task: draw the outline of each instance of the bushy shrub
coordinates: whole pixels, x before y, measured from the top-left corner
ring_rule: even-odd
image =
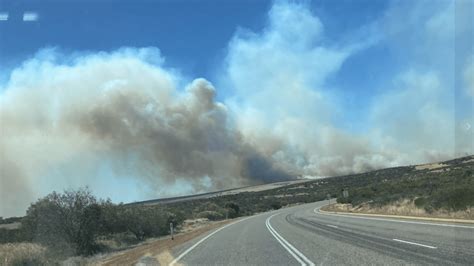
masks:
[[[95,238],[98,234],[101,227],[101,209],[96,199],[87,188],[75,191],[71,190],[61,194],[54,192],[32,204],[27,211],[27,215],[22,220],[21,229],[35,241],[50,246],[59,247],[63,248],[67,246],[74,250],[76,254],[87,255],[94,253],[98,247],[95,243]]]
[[[474,187],[456,187],[452,189],[446,189],[438,192],[433,195],[431,199],[433,205],[436,209],[443,208],[456,211],[464,210],[471,206],[474,206]]]
[[[125,208],[123,214],[123,222],[127,229],[129,231],[135,235],[138,240],[142,240],[147,237],[151,237],[163,235],[169,233],[170,214],[162,212],[158,208],[154,207],[142,206],[131,206]]]
[[[223,209],[220,206],[215,203],[211,202],[207,202],[201,205],[199,209],[202,211],[213,211],[218,212],[216,211],[220,211]]]
[[[29,240],[25,234],[23,230],[17,229],[10,229],[0,228],[0,243],[11,243],[24,242]]]
[[[126,232],[128,231],[127,223],[130,219],[126,219],[126,207],[121,204],[115,205],[109,200],[102,203],[101,206],[102,211],[101,214],[101,235],[108,235]]]
[[[274,210],[277,210],[281,208],[282,206],[280,202],[280,201],[275,200],[270,203],[270,207]]]
[[[66,191],[62,193],[52,193],[32,204],[29,208],[26,216],[22,219],[21,230],[11,231],[0,231],[0,239],[10,242],[14,239],[20,239],[34,241],[64,252],[62,253],[73,253],[77,255],[89,255],[99,250],[99,246],[96,242],[97,237],[125,233],[132,233],[139,241],[146,238],[168,234],[170,222],[176,227],[182,223],[185,218],[182,212],[171,213],[157,206],[117,205],[109,201],[101,201],[96,199],[87,188],[76,190]]]
[[[464,177],[471,177],[472,178],[473,177],[473,173],[471,169],[468,169],[464,171]]]
[[[416,198],[414,201],[415,206],[419,208],[424,208],[428,201],[427,198],[423,197],[418,197],[420,198]]]
[[[202,212],[201,212],[196,215],[198,219],[199,218],[206,218],[212,221],[221,220],[225,218],[225,214],[215,211],[204,211]]]
[[[228,210],[228,218],[235,218],[239,216],[240,212],[240,206],[237,204],[233,202],[229,202],[228,204],[227,202],[225,206]]]
[[[352,198],[350,197],[344,198],[346,197],[338,197],[336,201],[337,201],[337,203],[345,204],[352,203]]]

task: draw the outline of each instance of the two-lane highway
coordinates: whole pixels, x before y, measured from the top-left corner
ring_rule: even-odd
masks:
[[[459,264],[472,265],[474,261],[474,225],[446,224],[395,219],[378,218],[327,213],[322,213],[318,210],[326,202],[317,202],[266,213],[242,219],[183,245],[174,251],[175,259],[172,264],[199,265],[290,265],[377,264],[381,265],[394,264],[438,264],[442,265]]]

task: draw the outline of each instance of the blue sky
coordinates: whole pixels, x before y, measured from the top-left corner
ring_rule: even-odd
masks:
[[[67,54],[83,51],[112,51],[122,47],[158,47],[168,66],[177,69],[189,77],[204,77],[211,80],[219,79],[221,63],[226,54],[228,44],[238,29],[244,29],[258,32],[265,26],[267,19],[266,14],[272,5],[273,1],[224,1],[218,5],[216,1],[202,1],[20,1],[2,1],[1,9],[9,13],[10,19],[0,24],[0,29],[2,40],[0,44],[0,61],[7,70],[15,67],[41,49],[47,47],[55,47]],[[330,80],[331,84],[340,87],[351,87],[355,84],[365,89],[343,91],[342,96],[355,118],[363,106],[358,99],[369,99],[384,79],[383,75],[374,75],[374,70],[380,69],[380,62],[386,62],[385,72],[391,71],[397,60],[388,47],[382,43],[352,56],[344,64],[336,77]],[[344,40],[355,30],[380,18],[388,5],[389,1],[344,1],[307,1],[307,7],[324,22],[326,35],[323,42],[336,45]],[[33,11],[39,14],[39,20],[32,23],[23,23],[22,16],[25,11]],[[218,89],[218,99],[225,99],[228,93],[225,86]],[[359,125],[349,125],[349,127],[359,129]],[[366,66],[363,68],[357,67],[362,63]]]
[[[216,75],[215,70],[225,56],[228,43],[239,28],[250,30],[257,32],[263,28],[267,19],[265,15],[271,7],[273,1],[223,1],[219,4],[215,1],[198,1],[1,1],[0,10],[9,13],[9,20],[1,23],[0,59],[3,67],[14,67],[34,54],[40,49],[47,47],[56,47],[67,53],[82,51],[112,51],[121,47],[158,47],[165,58],[168,66],[178,69],[191,77],[201,76],[211,79]],[[366,0],[368,1],[319,1],[309,2],[308,7],[323,21],[327,32],[324,42],[336,43],[344,39],[347,33],[361,26],[379,18],[388,2]],[[350,82],[368,82],[372,80],[356,78],[366,75],[380,58],[391,56],[383,46],[373,48],[369,55],[352,57],[340,72],[341,78],[335,81]],[[33,11],[39,14],[38,21],[25,24],[22,20],[23,12]],[[368,68],[355,68],[350,65],[358,65],[362,59]],[[225,95],[225,88],[220,88],[219,94]]]
[[[139,47],[155,46],[159,47],[170,66],[178,67],[190,75],[209,76],[209,70],[222,54],[237,27],[256,29],[261,28],[266,17],[262,16],[269,9],[271,1],[247,1],[242,4],[237,1],[225,1],[220,6],[214,1],[54,1],[2,1],[1,8],[9,12],[11,19],[1,24],[2,43],[0,45],[2,61],[17,62],[30,56],[42,47],[56,46],[66,51],[111,51],[124,46]],[[22,16],[24,11],[36,11],[39,15],[39,20],[34,23],[23,23]]]
[[[0,148],[5,157],[1,165],[3,202],[10,202],[0,213],[17,214],[24,210],[30,201],[51,191],[87,185],[97,194],[118,201],[129,201],[199,192],[278,180],[277,176],[319,177],[358,172],[378,168],[440,160],[473,153],[473,100],[474,93],[473,4],[469,1],[344,1],[24,1],[0,0],[0,114],[3,120]],[[19,201],[15,193],[31,195]],[[261,164],[245,165],[247,159]]]

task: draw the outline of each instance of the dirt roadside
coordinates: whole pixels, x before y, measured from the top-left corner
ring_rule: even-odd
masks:
[[[94,262],[93,265],[133,265],[137,264],[144,265],[168,265],[174,258],[171,253],[171,249],[205,233],[229,223],[235,221],[235,219],[227,220],[217,222],[213,222],[203,226],[195,228],[189,231],[175,235],[174,240],[171,240],[169,237],[150,242],[131,249],[118,252]]]
[[[320,210],[322,212],[346,214],[390,218],[396,218],[420,220],[431,221],[455,223],[461,223],[474,224],[474,220],[469,218],[473,217],[469,209],[467,213],[439,213],[429,214],[423,211],[417,209],[412,206],[409,208],[392,208],[388,210],[384,208],[370,208],[366,206],[362,207],[353,207],[349,204],[341,204],[337,203],[322,207]]]

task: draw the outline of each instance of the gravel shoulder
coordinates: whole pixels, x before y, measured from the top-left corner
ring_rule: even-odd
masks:
[[[430,214],[423,211],[416,211],[413,206],[406,207],[406,205],[401,208],[370,208],[367,206],[362,206],[354,207],[349,204],[342,204],[337,203],[325,206],[320,209],[321,212],[343,213],[347,214],[356,215],[372,216],[377,217],[398,218],[420,220],[444,222],[457,223],[465,223],[474,224],[474,220],[469,218],[473,216],[470,209],[463,213],[458,212],[456,213],[438,212]]]
[[[172,249],[193,239],[207,232],[222,226],[233,221],[234,220],[225,220],[223,221],[213,222],[189,229],[184,232],[176,234],[173,241],[169,236],[146,243],[131,249],[109,254],[99,259],[91,265],[133,265],[137,264],[144,265],[168,265],[174,258],[171,251]]]

